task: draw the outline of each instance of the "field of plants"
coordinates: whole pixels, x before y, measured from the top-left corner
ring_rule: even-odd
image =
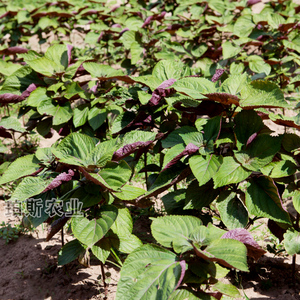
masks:
[[[43,283],[35,294],[11,294],[14,290],[7,279],[0,287],[0,299],[53,299],[180,300],[251,299],[243,289],[255,276],[262,290],[280,288],[280,283],[268,275],[261,263],[265,256],[275,255],[273,270],[282,281],[281,297],[268,299],[300,299],[300,280],[296,257],[300,252],[300,93],[300,5],[297,1],[223,0],[124,0],[120,1],[90,0],[51,1],[1,0],[0,5],[0,163],[1,206],[6,215],[14,216],[20,221],[0,223],[1,252],[4,256],[0,268],[5,268],[19,258],[13,254],[17,246],[24,243],[20,267],[15,273],[28,291],[32,280],[40,276],[22,267],[31,252],[45,251],[36,245],[33,251],[25,247],[26,239],[40,230],[47,232],[43,243],[59,240],[51,253],[54,264],[39,267],[48,287],[47,293],[42,292]],[[80,294],[59,294],[56,290],[61,283],[70,291],[73,271],[83,267],[90,268],[96,261],[101,290],[82,285]],[[118,273],[115,291],[110,288],[108,266]],[[54,278],[59,272],[68,278],[54,284]],[[269,244],[262,235],[262,229],[267,232]],[[287,256],[291,258],[286,265],[283,261]]]

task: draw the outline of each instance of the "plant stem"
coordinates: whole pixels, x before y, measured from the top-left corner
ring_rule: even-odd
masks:
[[[106,280],[104,266],[102,262],[100,264],[101,269],[102,279],[104,287],[104,290],[105,298],[103,299],[107,299],[108,293],[108,285],[106,283],[105,278]]]
[[[63,248],[64,245],[64,236],[63,227],[61,230],[61,242]]]
[[[295,270],[296,262],[296,254],[294,254],[292,260],[292,282],[293,286],[295,286],[295,282],[296,282],[295,278],[296,268]]]
[[[147,189],[148,189],[148,173],[146,169],[145,171],[145,181]],[[147,156],[145,152],[144,155],[144,167],[147,168]]]

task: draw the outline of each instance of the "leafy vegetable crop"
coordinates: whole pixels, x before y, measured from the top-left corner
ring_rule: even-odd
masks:
[[[292,197],[295,209],[300,213],[298,176],[300,137],[290,131],[299,129],[299,116],[287,117],[282,112],[297,108],[297,94],[285,99],[284,94],[297,90],[298,51],[297,44],[299,6],[290,1],[267,3],[261,13],[253,14],[251,10],[252,1],[198,1],[172,1],[151,3],[130,1],[127,6],[112,7],[92,2],[73,2],[46,3],[38,7],[3,7],[2,22],[5,34],[12,34],[13,24],[41,37],[41,32],[50,25],[65,36],[73,30],[83,31],[91,50],[75,48],[69,42],[53,44],[43,53],[18,47],[25,35],[16,37],[3,46],[2,86],[0,92],[0,102],[7,107],[16,103],[21,104],[18,117],[25,116],[29,119],[24,129],[14,116],[3,117],[0,122],[0,137],[11,138],[11,132],[37,131],[43,137],[51,137],[55,129],[62,138],[49,148],[40,148],[33,154],[20,157],[11,163],[0,178],[0,184],[18,183],[10,198],[25,202],[29,211],[33,201],[41,201],[41,214],[26,216],[34,227],[46,222],[51,223],[48,240],[69,221],[75,239],[63,246],[57,261],[63,266],[79,257],[82,263],[92,252],[104,265],[110,254],[120,263],[119,254],[128,255],[122,267],[116,299],[153,299],[219,299],[224,295],[235,298],[240,295],[234,286],[220,281],[232,268],[248,272],[247,256],[257,260],[264,252],[246,229],[259,218],[267,218],[270,230],[281,239],[290,255],[299,254],[299,217],[291,215],[283,206],[283,198]],[[129,207],[145,208],[153,205],[152,199],[162,194],[165,215],[152,219],[151,231],[154,243],[145,243],[133,234],[133,223]],[[46,203],[54,198],[58,205],[62,204],[63,217],[48,217]],[[135,187],[139,173],[145,173],[146,189]],[[270,122],[286,128],[283,133],[272,132]],[[79,199],[82,203],[82,214],[77,215],[78,209],[71,199]],[[81,30],[74,25],[90,25]],[[152,156],[155,163],[148,164]]]

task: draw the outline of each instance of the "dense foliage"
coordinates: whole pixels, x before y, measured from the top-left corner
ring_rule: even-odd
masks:
[[[16,103],[20,106],[18,118],[25,117],[29,120],[24,128],[14,116],[3,116],[0,122],[0,136],[10,140],[16,131],[25,134],[35,131],[48,139],[56,131],[63,137],[50,148],[39,148],[36,152],[1,164],[0,185],[16,182],[11,198],[24,202],[29,213],[24,219],[35,227],[45,222],[51,223],[48,240],[69,221],[75,239],[64,246],[59,253],[58,263],[64,265],[79,257],[83,264],[92,252],[103,264],[111,254],[121,265],[120,254],[129,254],[122,267],[116,299],[155,299],[220,299],[223,294],[237,299],[239,292],[235,287],[220,281],[232,268],[247,272],[247,256],[257,260],[264,252],[246,229],[259,218],[267,218],[269,229],[283,242],[290,256],[300,252],[298,215],[293,217],[283,206],[283,198],[292,197],[295,209],[300,213],[300,193],[298,180],[300,137],[285,128],[299,129],[299,116],[287,117],[281,112],[298,108],[295,93],[286,99],[283,94],[297,91],[300,48],[298,21],[300,7],[291,1],[269,2],[260,14],[252,14],[251,7],[256,1],[178,1],[130,1],[120,7],[94,1],[69,1],[3,4],[1,15],[1,79],[0,102],[7,111]],[[134,234],[130,207],[146,208],[153,205],[153,198],[163,193],[162,200],[165,213],[152,219],[151,231],[154,243],[144,242]],[[40,44],[47,43],[47,32],[55,34],[56,40],[43,52],[25,49],[24,44],[35,34]],[[63,211],[61,216],[50,216],[46,203],[50,200]],[[72,36],[84,33],[84,44],[80,47],[71,46]],[[42,202],[40,216],[30,214],[35,199]],[[286,129],[280,134],[271,131],[270,121]],[[136,186],[141,173],[145,174],[145,189]],[[83,204],[80,214],[72,199],[79,199]]]

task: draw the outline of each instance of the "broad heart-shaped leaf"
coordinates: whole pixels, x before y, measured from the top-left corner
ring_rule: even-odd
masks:
[[[220,88],[220,90],[221,92],[233,95],[239,96],[242,89],[250,80],[246,73],[242,73],[244,74],[234,75],[229,75],[229,76],[222,84]]]
[[[219,168],[222,163],[223,159],[221,156],[217,156],[213,154],[204,157],[200,155],[192,156],[189,160],[189,164],[192,171],[197,180],[198,180],[199,186],[201,186],[208,182],[212,178]]]
[[[13,117],[2,117],[1,121],[0,122],[0,127],[4,127],[2,128],[13,130],[13,131],[24,132],[26,131],[22,126],[19,120]]]
[[[48,48],[45,54],[45,56],[41,57],[33,55],[32,52],[25,54],[21,55],[26,63],[34,70],[38,73],[40,73],[46,76],[51,77],[63,73],[67,69],[69,62],[68,50],[66,45],[61,44],[57,44]]]
[[[163,82],[169,79],[178,79],[187,76],[191,75],[191,72],[188,66],[183,63],[182,61],[178,60],[160,60],[155,66],[152,72],[152,76],[159,79],[162,83]]]
[[[280,108],[289,107],[289,105],[284,99],[284,94],[276,84],[268,81],[258,80],[253,80],[250,84],[244,85],[241,91],[240,102],[240,106],[250,108],[259,107]]]
[[[223,158],[223,162],[219,169],[215,174],[213,177],[214,184],[214,188],[221,187],[225,185],[236,183],[238,183],[246,179],[252,172],[242,167],[240,163],[239,163],[232,157],[228,156]]]
[[[238,36],[239,37],[248,37],[252,31],[255,26],[255,25],[252,21],[252,16],[249,14],[245,14],[247,15],[240,16],[234,24],[233,30],[233,34]]]
[[[85,252],[85,249],[77,239],[76,239],[69,242],[62,247],[58,254],[58,265],[64,265],[69,263],[76,259],[80,254],[81,253]]]
[[[228,191],[222,191],[217,201],[217,208],[220,213],[222,221],[228,229],[243,228],[247,225],[248,221],[248,212],[244,205],[240,199],[238,199],[237,194],[233,192]]]
[[[222,237],[223,238],[235,239],[241,242],[247,247],[248,255],[248,256],[252,257],[256,260],[258,260],[266,251],[263,250],[253,238],[252,236],[246,229],[242,228],[237,228],[226,232]]]
[[[284,245],[286,250],[289,255],[300,254],[300,234],[298,231],[288,230],[284,235]]]
[[[4,82],[0,91],[0,95],[8,93],[9,94],[20,95],[33,83],[36,85],[43,85],[43,81],[41,81],[35,72],[28,66],[23,66],[23,67],[14,72],[14,73],[6,78]]]
[[[132,170],[126,162],[122,160],[119,163],[115,162],[108,162],[105,167],[101,169],[98,173],[91,173],[83,172],[84,175],[90,180],[97,184],[107,188],[112,191],[117,192],[123,185],[129,181],[131,174]]]
[[[263,60],[263,58],[257,55],[249,55],[247,59],[249,63],[249,66],[250,70],[256,73],[265,73],[265,75],[269,75],[271,71],[271,66]]]
[[[247,248],[243,243],[233,239],[221,239],[214,240],[205,250],[201,250],[197,245],[194,245],[194,249],[196,253],[196,255],[204,259],[217,262],[222,265],[226,267],[231,267],[238,269],[242,271],[248,271],[247,262]]]
[[[240,53],[241,49],[240,47],[236,46],[233,45],[232,42],[227,41],[223,43],[222,46],[223,59],[227,59],[235,56]]]
[[[53,153],[61,162],[72,165],[86,166],[85,162],[88,155],[95,147],[95,141],[90,137],[86,135],[78,133],[72,133],[65,138],[64,138],[56,148],[53,148]]]
[[[85,124],[87,120],[88,116],[89,108],[87,107],[80,107],[82,106],[75,108],[74,110],[73,123],[75,127],[76,128]]]
[[[266,165],[271,162],[275,154],[280,150],[281,146],[282,136],[274,137],[264,134],[260,134],[253,140],[244,152],[249,155],[250,159],[253,159],[253,166],[257,166],[262,167]],[[246,167],[247,169],[247,163],[242,165]],[[248,163],[251,165],[251,162]],[[251,168],[248,169],[251,170]]]
[[[124,185],[120,190],[112,194],[118,198],[118,199],[125,200],[133,200],[146,193],[146,192],[144,189],[137,187],[129,185]]]
[[[164,216],[153,219],[151,226],[151,232],[153,236],[161,245],[169,248],[173,247],[176,253],[180,253],[193,249],[189,241],[189,235],[198,227],[202,225],[202,221],[194,216]],[[168,230],[165,229],[168,228]]]
[[[47,93],[47,89],[43,87],[39,87],[32,92],[31,93],[27,100],[27,105],[30,106],[34,107],[38,107],[41,102],[50,99],[50,97],[45,93]]]
[[[107,113],[106,109],[102,109],[95,107],[93,107],[88,113],[88,121],[89,125],[94,129],[92,130],[96,130],[105,122],[107,115]]]
[[[91,248],[92,253],[104,264],[109,256],[110,255],[112,246],[110,238],[109,238],[111,234],[108,231],[108,233],[104,238],[99,241],[94,245]]]
[[[215,84],[207,79],[203,78],[195,77],[187,77],[176,81],[176,82],[170,87],[175,88],[176,91],[187,95],[195,99],[206,99],[205,95],[203,94],[213,93],[217,92],[215,85]]]
[[[272,178],[276,178],[287,177],[294,174],[297,170],[297,168],[296,164],[289,160],[284,160],[280,161],[272,162],[261,169],[261,171],[263,174],[268,176]]]
[[[69,121],[72,117],[72,110],[69,102],[67,102],[62,105],[55,103],[55,101],[50,98],[48,98],[40,102],[39,106],[37,108],[38,112],[42,115],[45,114],[53,116],[53,125],[60,125]]]
[[[130,253],[137,248],[143,245],[143,244],[136,236],[132,234],[133,224],[133,223],[129,210],[126,208],[121,208],[123,209],[118,209],[118,216],[111,228],[112,232],[117,235],[118,240],[116,248],[120,251],[124,253]],[[114,245],[117,243],[113,243],[117,240],[113,239],[112,240],[112,244]]]
[[[248,209],[249,213],[259,217],[265,217],[273,220],[277,222],[282,223],[291,224],[289,216],[282,206],[281,200],[276,186],[271,178],[264,176],[259,177],[250,179],[247,187],[246,198],[246,205]]]
[[[22,157],[21,157],[12,162],[4,173],[0,178],[0,185],[13,181],[17,179],[34,173],[40,168],[39,161],[35,156],[36,155],[27,155]]]
[[[300,137],[298,135],[294,134],[284,134],[282,142],[282,145],[285,150],[289,152],[293,152],[299,149],[300,147]]]
[[[144,48],[136,41],[132,43],[130,47],[131,59],[131,63],[132,65],[137,64],[138,61],[143,58],[143,56]]]
[[[103,65],[92,62],[85,62],[87,63],[83,63],[83,65],[84,69],[90,73],[92,77],[99,78],[99,79],[112,78],[120,76],[124,76],[124,74],[122,70],[116,70],[110,66],[108,65]]]
[[[171,132],[167,137],[167,138],[162,140],[162,147],[165,148],[169,148],[175,146],[175,145],[184,143],[183,136],[184,135],[186,134],[189,135],[193,132],[195,132],[196,134],[197,130],[193,127],[189,126],[183,126]]]
[[[174,290],[180,285],[185,273],[186,267],[185,261],[180,261],[176,255],[170,251],[157,246],[156,245],[146,244],[132,252],[126,259],[121,271],[117,289],[116,300],[123,300],[126,294],[126,299],[138,300],[157,299],[168,299]]]
[[[30,176],[22,179],[22,180],[19,184],[14,190],[13,194],[11,195],[11,199],[14,199],[19,201],[23,201],[27,199],[37,195],[43,192],[44,190],[48,185],[51,181],[51,179],[49,180],[45,180],[44,178],[40,177],[30,177]]]
[[[213,183],[214,182],[210,181],[205,184],[201,186],[200,187],[198,183],[195,179],[189,186],[186,192],[185,204],[184,209],[196,209],[200,210],[204,207],[206,207],[210,205],[217,197],[219,193],[219,191],[218,190],[213,188]]]
[[[101,211],[100,218],[90,220],[82,216],[78,217],[73,217],[71,222],[72,230],[74,235],[80,242],[89,247],[93,246],[95,244],[104,237],[115,221],[117,217],[118,213],[117,208],[111,205],[106,205],[101,207]]]
[[[238,149],[242,149],[243,146],[246,146],[249,139],[254,133],[258,133],[264,126],[262,119],[258,116],[256,112],[252,110],[243,110],[235,116],[234,121],[235,125],[235,129],[234,129],[237,141],[237,145]]]
[[[180,189],[172,192],[170,192],[162,197],[162,200],[166,211],[168,215],[184,214],[183,212],[183,208],[185,205],[185,198],[186,190],[184,189]]]

